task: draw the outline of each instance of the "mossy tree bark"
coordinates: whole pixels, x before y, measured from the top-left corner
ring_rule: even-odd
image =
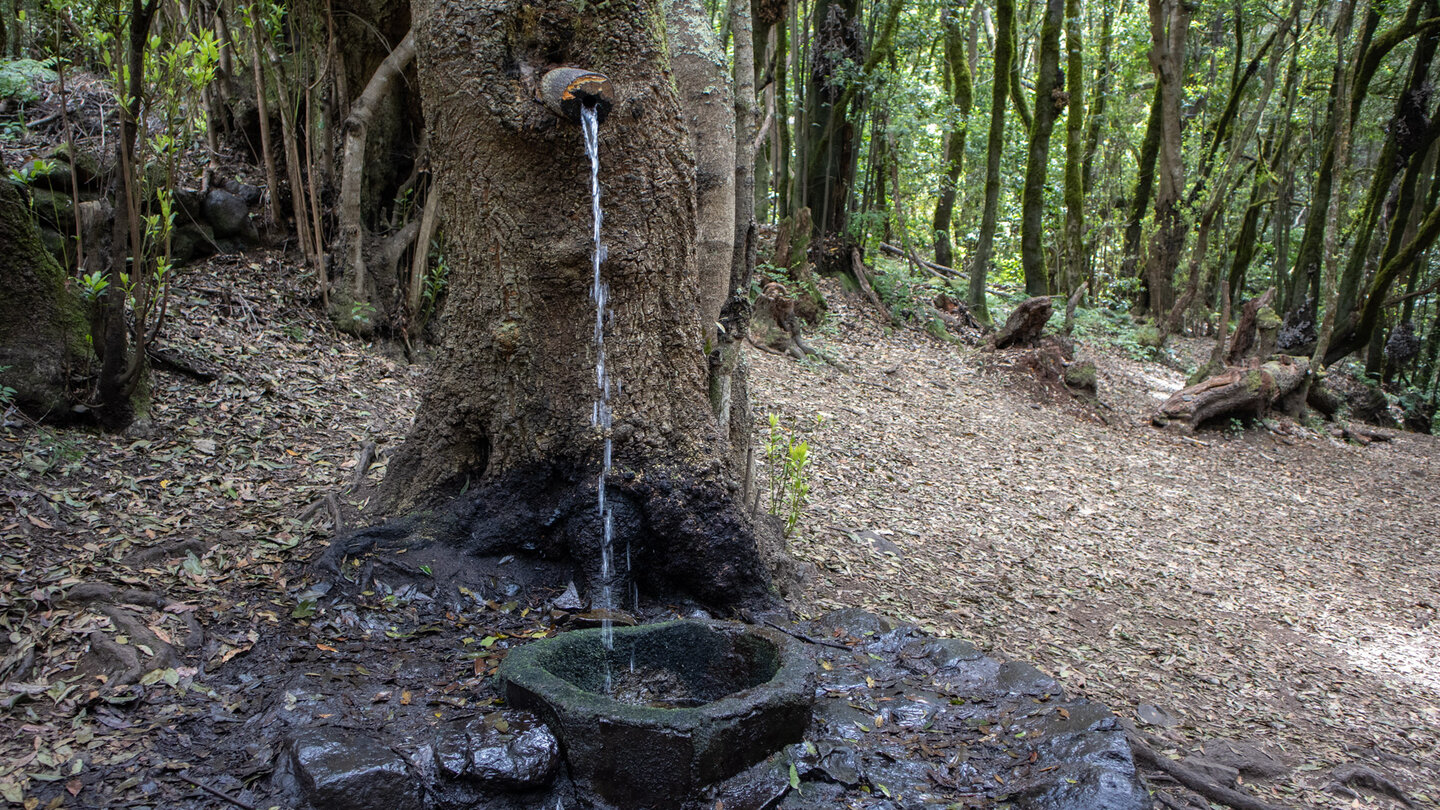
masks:
[[[1021,255],[1026,292],[1029,296],[1046,295],[1050,293],[1050,281],[1042,239],[1049,146],[1055,120],[1060,110],[1065,109],[1064,88],[1060,80],[1060,35],[1064,20],[1065,0],[1046,0],[1043,11],[1036,82],[1036,105],[1031,129],[1022,202]]]
[[[975,256],[970,275],[967,303],[978,321],[988,327],[991,321],[985,296],[986,281],[994,253],[993,245],[998,215],[998,203],[1001,186],[1000,165],[1003,154],[1006,106],[1011,75],[1015,21],[1015,9],[1013,0],[998,0],[996,7],[996,37],[990,120],[988,135],[984,205]]]
[[[954,11],[947,9],[942,11],[944,26],[944,76],[954,108],[954,121],[946,137],[945,152],[946,171],[942,178],[932,224],[936,262],[945,266],[953,266],[954,262],[950,232],[957,194],[957,185],[964,168],[964,158],[973,93],[972,79],[965,51],[965,36],[962,25],[968,11],[963,7]]]
[[[561,120],[533,99],[541,76],[553,64],[577,65],[609,76],[615,104],[598,132],[607,257],[601,272],[609,287],[605,340],[606,372],[612,386],[614,469],[606,484],[617,548],[631,548],[639,587],[646,595],[683,593],[715,606],[765,599],[768,590],[755,527],[724,461],[727,450],[708,402],[697,246],[695,159],[670,73],[661,3],[651,0],[580,6],[567,2],[421,0],[415,4],[417,63],[441,205],[446,212],[451,304],[445,337],[410,434],[393,459],[379,495],[389,512],[407,512],[455,493],[450,512],[466,518],[447,538],[474,555],[517,553],[570,562],[577,583],[596,582],[602,526],[595,501],[604,437],[592,424],[597,382],[591,278],[590,168],[579,127]]]
[[[8,247],[0,253],[0,387],[14,389],[14,402],[33,419],[65,420],[73,416],[71,407],[84,399],[84,384],[77,389],[73,381],[86,379],[94,368],[94,355],[87,341],[89,329],[82,302],[66,288],[66,273],[44,246],[27,203],[14,185],[0,180],[0,243]]]
[[[1180,206],[1180,199],[1184,184],[1181,98],[1183,91],[1186,38],[1193,7],[1182,0],[1149,0],[1152,45],[1149,57],[1157,82],[1157,98],[1161,107],[1159,114],[1158,187],[1155,198],[1155,232],[1146,267],[1150,308],[1158,318],[1164,317],[1174,304],[1173,277],[1183,251],[1188,231]]]

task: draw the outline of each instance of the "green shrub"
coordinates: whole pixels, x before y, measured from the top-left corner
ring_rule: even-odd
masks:
[[[14,99],[24,104],[32,103],[40,99],[40,95],[35,85],[41,82],[55,81],[59,77],[53,68],[53,61],[48,60],[44,62],[28,59],[0,61],[0,99]]]

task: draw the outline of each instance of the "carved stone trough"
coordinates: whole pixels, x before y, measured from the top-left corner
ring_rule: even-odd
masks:
[[[744,770],[785,745],[800,741],[810,720],[814,691],[813,662],[794,639],[768,629],[744,625],[687,620],[613,629],[613,650],[604,649],[600,629],[569,632],[511,650],[498,672],[510,705],[535,712],[548,723],[558,738],[575,783],[622,808],[675,807],[707,786]]]

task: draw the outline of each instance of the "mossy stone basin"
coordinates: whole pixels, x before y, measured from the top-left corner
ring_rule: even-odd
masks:
[[[573,779],[583,788],[622,808],[675,807],[705,786],[738,773],[787,744],[800,741],[810,719],[814,688],[813,661],[795,640],[763,627],[687,620],[613,629],[613,649],[605,650],[600,629],[574,631],[511,650],[498,672],[509,704],[538,713],[558,737]]]

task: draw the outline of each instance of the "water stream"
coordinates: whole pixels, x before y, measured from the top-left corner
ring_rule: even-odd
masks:
[[[596,359],[596,397],[593,403],[591,424],[603,433],[602,467],[598,481],[597,506],[602,525],[601,566],[599,608],[602,613],[602,644],[607,652],[613,651],[613,623],[611,615],[615,608],[613,585],[615,570],[613,555],[613,508],[606,502],[606,484],[612,465],[613,442],[611,437],[612,415],[610,406],[611,384],[607,374],[605,359],[605,322],[610,317],[608,284],[602,278],[601,267],[608,254],[601,238],[603,212],[600,200],[598,140],[598,112],[594,106],[584,106],[581,112],[581,121],[586,153],[590,160],[593,227],[592,280],[591,299],[595,305],[594,340]],[[607,694],[611,689],[611,675],[607,656],[605,683]],[[627,540],[625,552],[626,575],[629,579],[630,551]]]

